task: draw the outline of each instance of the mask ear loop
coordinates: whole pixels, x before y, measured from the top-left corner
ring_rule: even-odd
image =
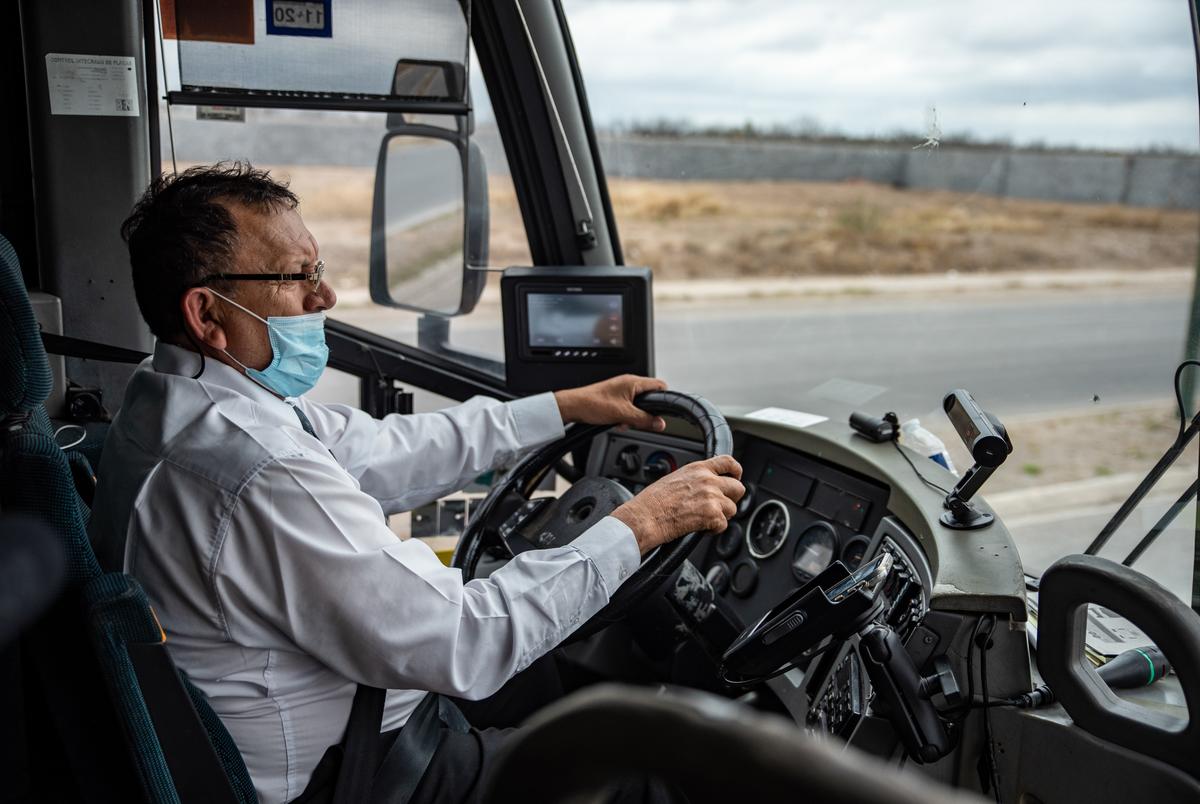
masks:
[[[195,380],[199,379],[205,370],[206,364],[206,359],[201,345],[190,331],[185,329],[185,333],[199,354],[200,358],[200,366],[196,373],[191,378]]]

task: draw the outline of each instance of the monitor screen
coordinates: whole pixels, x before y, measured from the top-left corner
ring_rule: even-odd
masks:
[[[587,347],[617,349],[624,348],[624,326],[621,294],[547,293],[530,293],[527,298],[529,341],[530,347]]]

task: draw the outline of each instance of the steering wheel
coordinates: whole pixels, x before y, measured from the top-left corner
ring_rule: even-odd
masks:
[[[571,425],[562,438],[529,454],[493,489],[475,511],[456,548],[451,565],[461,569],[468,580],[475,578],[480,561],[488,547],[501,546],[511,557],[530,549],[544,549],[567,545],[634,495],[618,482],[599,476],[583,476],[560,497],[532,498],[532,494],[560,458],[609,429],[611,425]],[[692,533],[660,546],[645,556],[639,568],[620,585],[607,604],[571,636],[575,639],[583,638],[621,619],[652,593],[677,570],[696,544],[700,534]],[[652,414],[681,418],[700,429],[706,458],[732,453],[732,434],[726,419],[714,405],[699,396],[675,391],[651,391],[635,397],[634,405]]]

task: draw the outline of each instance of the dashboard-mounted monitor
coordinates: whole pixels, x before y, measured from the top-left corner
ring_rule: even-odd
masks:
[[[651,270],[643,268],[589,266],[585,267],[523,267],[506,269],[501,280],[505,340],[507,385],[511,390],[530,393],[572,387],[627,373],[651,376],[654,370]]]

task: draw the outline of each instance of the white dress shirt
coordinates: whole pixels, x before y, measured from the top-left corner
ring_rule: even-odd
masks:
[[[550,393],[507,403],[480,397],[441,412],[374,419],[358,409],[297,399],[317,435],[305,433],[292,407],[241,373],[211,358],[198,381],[199,356],[161,342],[133,376],[104,448],[91,531],[97,545],[124,543],[124,568],[143,584],[167,634],[170,655],[210,700],[240,748],[263,804],[287,801],[301,794],[325,749],[341,741],[357,682],[389,689],[382,729],[401,727],[426,690],[476,699],[489,695],[594,614],[641,561],[631,530],[608,517],[566,547],[524,553],[488,578],[464,583],[460,571],[444,566],[421,540],[400,540],[386,527],[385,516],[434,500],[526,450],[562,436],[564,424]]]

